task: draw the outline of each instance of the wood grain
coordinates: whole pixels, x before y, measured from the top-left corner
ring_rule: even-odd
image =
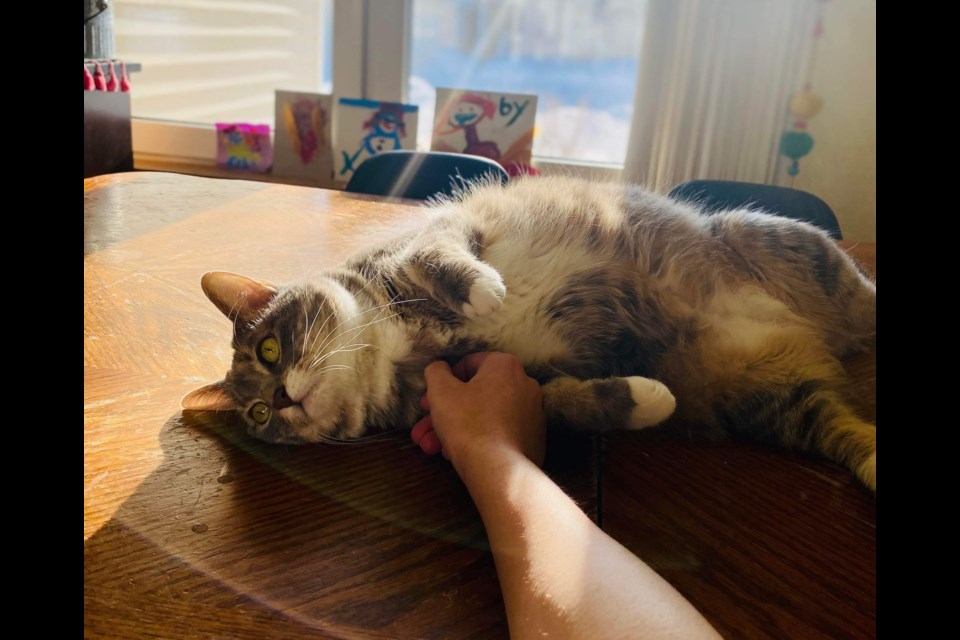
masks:
[[[426,458],[403,431],[370,443],[336,446],[283,447],[251,441],[231,415],[180,413],[178,400],[190,389],[223,376],[230,363],[229,322],[204,298],[198,283],[203,272],[219,268],[281,281],[338,263],[360,248],[426,223],[425,210],[412,203],[297,187],[141,173],[101,177],[84,182],[84,627],[88,638],[307,638],[494,638],[507,636],[502,600],[480,520],[460,481],[445,460]],[[589,514],[596,515],[596,470],[592,438],[580,435],[551,442],[552,474]]]
[[[426,223],[426,212],[414,203],[307,188],[137,172],[101,177],[84,182],[84,636],[97,638],[506,638],[505,618],[498,583],[479,518],[459,480],[445,461],[424,457],[403,432],[357,445],[289,447],[253,442],[230,415],[180,413],[179,397],[198,385],[221,377],[230,364],[229,324],[203,296],[198,283],[203,272],[221,268],[281,282],[338,263],[358,249]],[[873,637],[876,629],[876,501],[843,470],[821,461],[734,443],[695,443],[650,431],[605,437],[602,461],[592,437],[550,437],[551,474],[590,515],[602,516],[604,528],[665,575],[729,637]],[[850,365],[868,393],[875,385],[875,352]],[[875,274],[875,245],[861,245],[850,252],[863,254]]]

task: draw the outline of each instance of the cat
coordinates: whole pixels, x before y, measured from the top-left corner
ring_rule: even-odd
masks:
[[[225,379],[186,395],[184,409],[239,410],[253,436],[274,443],[306,443],[359,438],[384,430],[412,426],[422,414],[418,401],[425,388],[422,369],[435,358],[453,361],[472,351],[495,350],[513,353],[543,386],[545,411],[551,426],[588,430],[637,429],[674,419],[795,449],[816,452],[851,469],[871,490],[876,491],[876,426],[859,418],[848,402],[848,380],[839,358],[876,345],[876,286],[826,234],[808,223],[743,209],[707,215],[691,203],[673,201],[636,186],[600,183],[566,177],[525,177],[503,185],[481,182],[460,195],[437,202],[425,228],[356,255],[343,266],[282,287],[223,271],[203,275],[202,291],[233,323],[233,364]]]

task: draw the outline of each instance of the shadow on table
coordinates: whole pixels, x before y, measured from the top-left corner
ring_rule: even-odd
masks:
[[[507,637],[501,594],[480,519],[462,483],[445,460],[423,456],[404,430],[358,444],[293,446],[272,445],[249,439],[238,417],[228,414],[186,412],[168,419],[159,435],[165,458],[101,529],[84,542],[85,630],[90,634],[116,635],[124,624],[172,637],[214,636],[221,627],[230,637],[301,636],[308,631],[366,637]],[[554,476],[590,512],[595,512],[593,442],[589,435],[554,437],[550,452]]]

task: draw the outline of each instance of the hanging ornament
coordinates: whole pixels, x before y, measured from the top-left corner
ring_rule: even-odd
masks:
[[[823,99],[808,89],[804,89],[794,95],[789,105],[789,109],[792,114],[799,119],[803,119],[810,118],[817,114],[823,107]]]
[[[795,131],[787,131],[782,134],[780,142],[780,153],[792,160],[787,172],[791,177],[795,177],[799,172],[799,159],[807,155],[812,150],[814,143],[813,137],[805,131]]]
[[[789,111],[795,118],[792,128],[781,135],[779,149],[780,154],[789,158],[791,162],[787,170],[788,175],[795,179],[799,172],[799,160],[810,153],[814,145],[814,138],[806,131],[807,125],[806,120],[815,116],[823,107],[824,103],[823,99],[811,90],[811,84],[809,78],[803,89],[794,94],[789,103]],[[823,24],[822,5],[826,0],[821,1],[812,36],[813,43],[810,50],[811,59],[808,65],[808,74],[812,73],[815,63],[817,46],[823,34]]]

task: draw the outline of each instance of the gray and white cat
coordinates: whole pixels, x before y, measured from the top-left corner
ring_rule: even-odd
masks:
[[[206,273],[201,282],[206,295],[234,324],[234,363],[223,381],[198,389],[183,399],[186,409],[239,410],[253,436],[272,442],[304,443],[357,438],[382,430],[411,427],[422,413],[417,400],[424,390],[423,369],[434,358],[453,360],[476,350],[498,350],[516,354],[544,388],[544,405],[551,425],[593,430],[641,428],[676,418],[793,448],[818,452],[852,469],[869,488],[876,490],[876,427],[858,417],[846,399],[849,382],[839,359],[876,343],[876,287],[826,234],[805,223],[742,209],[711,215],[636,187],[540,176],[512,181],[509,186],[478,185],[462,198],[440,203],[425,229],[355,256],[346,265],[282,287],[225,272]]]

